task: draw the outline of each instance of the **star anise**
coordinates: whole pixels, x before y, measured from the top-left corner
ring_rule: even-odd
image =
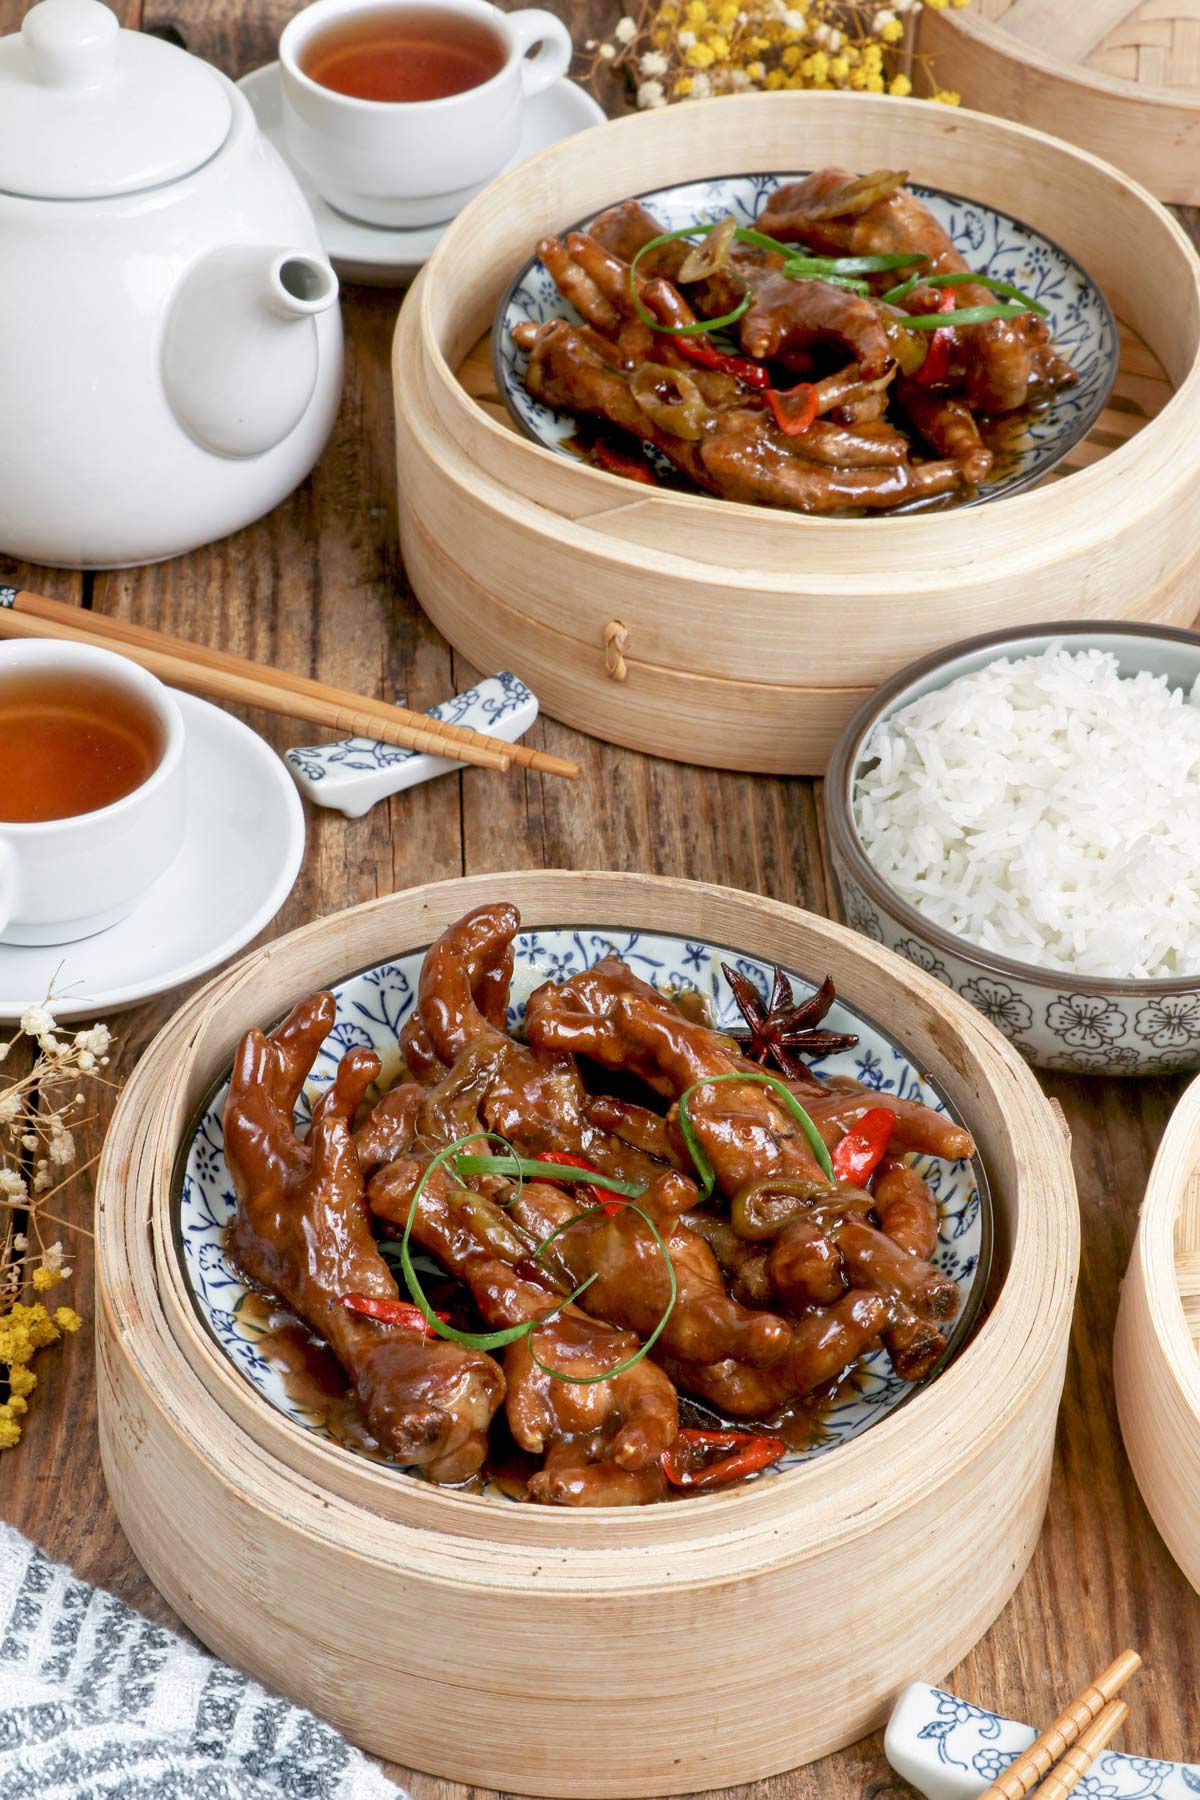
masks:
[[[724,963],[721,967],[748,1029],[729,1031],[726,1035],[734,1039],[746,1057],[764,1067],[771,1061],[789,1078],[817,1083],[802,1056],[818,1056],[853,1047],[859,1042],[857,1035],[817,1029],[837,997],[831,976],[827,977],[813,996],[796,1004],[790,979],[776,967],[769,1007],[765,1006],[753,982]]]

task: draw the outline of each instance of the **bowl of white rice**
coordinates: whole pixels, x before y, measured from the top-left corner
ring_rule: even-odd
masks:
[[[878,691],[843,731],[828,769],[825,803],[831,861],[847,922],[898,952],[967,998],[1036,1065],[1078,1073],[1139,1076],[1200,1068],[1200,634],[1166,627],[1096,622],[1055,624],[982,636],[913,664]]]

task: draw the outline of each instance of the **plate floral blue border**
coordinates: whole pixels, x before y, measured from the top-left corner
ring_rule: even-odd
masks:
[[[912,182],[909,189],[929,207],[974,269],[1021,287],[1048,308],[1055,344],[1080,374],[1077,386],[1056,396],[1049,409],[1030,420],[1018,443],[1005,449],[1001,475],[963,505],[977,505],[1016,493],[1041,479],[1089,434],[1111,394],[1119,367],[1119,332],[1111,307],[1101,290],[1065,250],[1031,227],[992,207]],[[578,427],[574,417],[534,401],[524,385],[529,356],[514,343],[511,330],[517,322],[579,317],[535,256],[522,267],[501,299],[493,330],[493,367],[498,390],[514,422],[529,438],[560,455],[577,456],[570,443]],[[655,189],[639,196],[668,230],[733,213],[741,223],[752,226],[772,192],[805,171],[716,178]],[[586,220],[568,229],[585,228]]]
[[[241,1315],[250,1290],[224,1253],[223,1237],[236,1205],[223,1148],[222,1111],[228,1083],[224,1079],[205,1101],[181,1161],[174,1198],[176,1246],[197,1314],[225,1355],[264,1398],[298,1425],[328,1436],[321,1420],[297,1406],[286,1393],[283,1377],[262,1352],[259,1333]],[[510,1028],[520,1025],[527,996],[547,978],[560,981],[614,951],[663,992],[701,992],[722,1026],[738,1021],[737,1010],[719,964],[725,960],[750,978],[766,998],[771,966],[723,947],[659,934],[561,926],[518,936],[509,1017]],[[384,1086],[394,1080],[400,1065],[398,1035],[415,1002],[424,949],[348,976],[334,988],[338,1013],[297,1109],[298,1122],[307,1125],[314,1097],[328,1085],[342,1056],[353,1046],[371,1047],[382,1057]],[[920,1166],[941,1204],[940,1241],[934,1258],[959,1284],[962,1303],[942,1368],[965,1342],[981,1305],[989,1274],[992,1243],[991,1202],[979,1158],[950,1165],[929,1159]],[[888,1033],[840,1000],[829,1014],[830,1029],[859,1033],[859,1046],[814,1065],[820,1073],[850,1075],[875,1089],[912,1097],[949,1112],[943,1099]],[[870,1358],[828,1416],[821,1441],[787,1457],[781,1467],[793,1467],[856,1437],[903,1404],[917,1389],[895,1377],[884,1351]],[[812,993],[814,983],[796,975],[797,993]]]

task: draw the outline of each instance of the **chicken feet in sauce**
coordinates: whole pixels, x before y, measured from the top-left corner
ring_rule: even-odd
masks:
[[[601,433],[591,454],[599,466],[655,483],[634,444],[652,445],[700,489],[719,497],[819,514],[879,512],[971,494],[992,476],[995,458],[976,417],[1006,414],[1043,400],[1078,377],[1053,347],[1044,317],[1032,309],[957,327],[950,312],[935,341],[920,314],[995,306],[996,295],[980,280],[939,289],[937,277],[972,273],[946,232],[896,171],[856,178],[830,167],[777,189],[755,224],[760,240],[750,243],[726,222],[717,253],[698,256],[695,242],[661,241],[661,224],[642,203],[631,199],[600,214],[586,230],[541,239],[538,256],[583,323],[561,318],[517,325],[512,335],[529,354],[526,388],[540,402],[615,429],[616,444]],[[885,258],[904,266],[843,282],[825,265],[803,267],[795,257]],[[706,319],[733,334],[740,356],[700,329]],[[928,279],[890,298],[911,267]]]
[[[428,1340],[423,1330],[381,1324],[346,1310],[340,1302],[347,1293],[394,1302],[399,1293],[372,1236],[360,1168],[351,1138],[350,1121],[381,1065],[372,1051],[353,1049],[342,1059],[334,1081],[317,1103],[307,1139],[296,1138],[292,1116],[304,1082],[334,1019],[335,999],[326,992],[301,1003],[269,1037],[251,1029],[239,1045],[224,1113],[225,1155],[235,1187],[238,1209],[227,1236],[228,1253],[252,1281],[279,1297],[328,1342],[354,1385],[373,1433],[389,1456],[426,1469],[434,1480],[461,1481],[477,1471],[485,1458],[490,1421],[504,1394],[504,1376],[491,1358],[451,1343]]]
[[[365,1097],[381,1066],[372,1051],[351,1050],[317,1104],[307,1138],[296,1136],[293,1109],[336,1011],[329,993],[304,1001],[269,1037],[252,1030],[239,1047],[225,1111],[226,1154],[238,1198],[227,1247],[248,1277],[293,1309],[336,1355],[382,1452],[442,1483],[481,1482],[496,1410],[526,1467],[519,1490],[537,1504],[640,1505],[668,1495],[681,1401],[768,1433],[826,1403],[863,1357],[883,1346],[901,1378],[919,1381],[942,1356],[959,1289],[937,1265],[938,1203],[907,1154],[958,1159],[974,1151],[968,1132],[923,1104],[820,1075],[790,1050],[789,1074],[768,1078],[745,1049],[766,1055],[767,1037],[743,1045],[637,976],[614,954],[528,998],[523,1039],[508,1031],[509,989],[520,917],[513,906],[480,906],[446,930],[425,956],[415,1011],[402,1029],[404,1075],[368,1109]],[[404,1232],[446,1289],[419,1306],[401,1296],[388,1261]],[[775,1439],[758,1438],[748,1470],[779,1454]],[[587,265],[601,299],[610,280],[603,257]],[[832,986],[791,1011],[827,1010]],[[847,1040],[818,1032],[817,1055]]]

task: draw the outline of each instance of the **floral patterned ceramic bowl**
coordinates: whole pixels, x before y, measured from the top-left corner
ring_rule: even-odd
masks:
[[[1032,228],[989,206],[912,182],[909,188],[929,207],[972,268],[1020,287],[1047,307],[1054,341],[1080,375],[1076,386],[1057,395],[1051,407],[1032,417],[1018,439],[1007,446],[996,475],[967,505],[976,505],[1014,493],[1040,479],[1088,434],[1106,404],[1119,368],[1119,336],[1114,316],[1104,294],[1065,250]],[[579,317],[535,256],[518,273],[499,304],[493,336],[493,363],[498,389],[515,423],[533,440],[562,455],[576,455],[577,419],[533,400],[525,384],[529,355],[515,344],[511,329],[520,322]],[[752,226],[773,192],[802,172],[737,175],[673,185],[639,196],[667,231],[732,213],[742,225]],[[679,479],[665,459],[659,459],[664,473]]]
[[[1188,689],[1200,675],[1200,635],[1172,628],[1088,621],[1016,629],[975,638],[915,663],[884,685],[849,722],[835,748],[824,789],[831,862],[848,924],[865,935],[892,948],[970,1000],[1034,1065],[1077,1074],[1136,1076],[1200,1069],[1200,977],[1129,981],[1041,969],[980,948],[926,918],[898,894],[867,858],[855,823],[852,794],[866,743],[876,724],[911,701],[1002,656],[1037,655],[1059,639],[1075,650],[1098,649],[1115,654],[1124,676],[1144,669]]]
[[[261,1314],[244,1279],[225,1254],[224,1233],[236,1205],[223,1148],[222,1113],[227,1086],[224,1081],[205,1103],[182,1161],[175,1198],[176,1241],[197,1314],[231,1362],[264,1397],[294,1421],[323,1435],[346,1440],[289,1380],[264,1339]],[[509,1025],[519,1024],[529,993],[548,979],[561,980],[614,951],[663,992],[693,991],[705,996],[719,1025],[741,1022],[720,962],[728,962],[753,982],[766,1000],[772,972],[764,963],[730,949],[666,935],[563,928],[521,934],[517,939]],[[424,951],[348,976],[334,987],[338,1015],[297,1108],[301,1122],[310,1119],[312,1103],[333,1078],[339,1059],[354,1046],[372,1047],[381,1057],[385,1083],[396,1078],[399,1032],[413,1008]],[[941,1367],[945,1367],[969,1336],[987,1286],[992,1246],[991,1205],[983,1169],[977,1158],[952,1165],[929,1159],[921,1168],[938,1197],[941,1217],[939,1244],[933,1260],[957,1280],[961,1307]],[[942,1098],[885,1030],[840,1000],[828,1014],[829,1029],[859,1034],[858,1046],[814,1065],[820,1072],[850,1075],[873,1088],[919,1099],[946,1112]],[[866,1360],[823,1419],[815,1443],[786,1457],[781,1467],[794,1466],[856,1437],[893,1411],[918,1389],[896,1378],[882,1350]],[[794,977],[797,996],[814,992],[814,984],[799,974]]]

